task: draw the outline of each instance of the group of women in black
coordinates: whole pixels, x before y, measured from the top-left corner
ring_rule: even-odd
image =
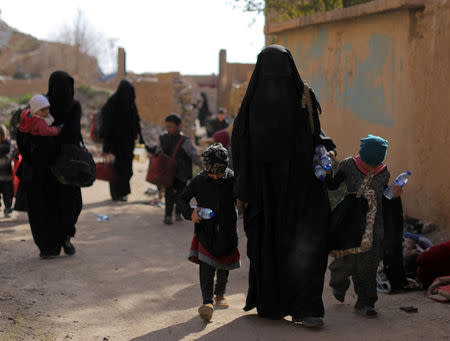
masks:
[[[235,121],[232,139],[232,155],[236,181],[236,193],[238,208],[244,211],[244,227],[247,238],[247,254],[250,260],[249,285],[245,308],[246,312],[256,307],[259,316],[277,320],[290,315],[294,322],[311,327],[321,327],[324,313],[322,294],[327,261],[326,235],[330,208],[326,186],[315,178],[312,170],[314,147],[319,144],[324,145],[328,151],[335,151],[335,144],[322,131],[319,120],[320,106],[311,92],[312,99],[309,110],[302,100],[304,93],[310,90],[303,83],[290,52],[282,46],[271,45],[260,53],[239,113]],[[61,135],[57,137],[40,137],[22,134],[19,139],[19,147],[28,169],[21,178],[28,186],[29,219],[34,239],[43,257],[58,255],[62,246],[68,255],[75,251],[69,240],[75,233],[75,225],[81,210],[81,189],[58,183],[49,168],[62,143],[80,143],[80,104],[74,98],[73,78],[63,72],[55,72],[50,78],[48,95],[56,125],[64,123]],[[137,135],[142,140],[133,86],[127,81],[122,81],[116,92],[103,107],[104,127],[104,151],[115,155],[118,180],[110,185],[112,200],[124,200],[130,192],[129,181],[132,175],[133,148]]]

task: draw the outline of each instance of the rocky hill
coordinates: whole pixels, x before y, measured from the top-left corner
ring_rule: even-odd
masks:
[[[80,79],[88,81],[93,81],[99,79],[99,70],[96,58],[79,52],[76,48],[70,45],[60,43],[43,41],[32,36],[21,32],[7,25],[4,21],[0,20],[0,75],[15,78],[47,78],[51,72],[58,69],[63,69]]]

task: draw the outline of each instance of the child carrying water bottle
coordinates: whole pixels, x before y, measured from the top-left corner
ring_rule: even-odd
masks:
[[[203,303],[198,310],[201,317],[210,322],[215,308],[228,308],[228,303],[224,295],[228,279],[229,271],[240,267],[240,256],[238,248],[238,239],[236,226],[237,218],[233,194],[234,180],[233,171],[228,168],[229,160],[228,151],[220,144],[213,144],[202,155],[204,169],[201,173],[194,177],[181,195],[178,204],[184,217],[191,220],[195,223],[195,233],[191,245],[189,260],[199,265],[200,277],[200,285],[203,299]],[[193,208],[190,204],[192,197],[197,201],[197,207]],[[214,289],[214,276],[217,276],[216,284]]]
[[[390,174],[384,162],[388,146],[387,140],[377,136],[369,135],[361,140],[359,155],[347,158],[340,162],[338,170],[334,176],[328,175],[327,182],[329,190],[336,190],[344,181],[347,188],[347,195],[342,202],[355,202],[353,198],[367,198],[367,208],[364,214],[365,218],[361,226],[342,226],[337,239],[345,240],[347,246],[349,240],[354,240],[357,232],[363,230],[363,234],[358,245],[346,249],[342,248],[334,250],[330,253],[336,258],[329,267],[331,273],[330,284],[333,290],[334,297],[340,302],[344,302],[346,293],[350,285],[350,275],[352,279],[357,298],[354,312],[366,317],[376,317],[377,313],[373,306],[377,300],[376,279],[376,273],[379,262],[383,258],[384,221],[382,207],[383,191],[388,185]],[[347,217],[343,222],[355,222],[359,219],[353,219],[359,212],[357,207],[345,206],[340,203],[333,211],[332,218],[338,215]],[[394,197],[398,197],[402,191],[401,186],[392,186]]]

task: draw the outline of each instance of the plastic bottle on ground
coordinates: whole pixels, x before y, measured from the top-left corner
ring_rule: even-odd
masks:
[[[97,217],[97,221],[109,221],[109,216],[107,215],[102,214],[98,214]]]

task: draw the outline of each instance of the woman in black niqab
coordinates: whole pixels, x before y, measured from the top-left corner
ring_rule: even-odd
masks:
[[[256,308],[260,317],[280,318],[291,314],[294,322],[319,326],[324,313],[322,298],[324,275],[327,263],[326,232],[330,208],[326,189],[323,183],[316,179],[313,172],[313,157],[315,145],[322,144],[330,151],[335,149],[334,143],[321,132],[318,115],[320,107],[314,95],[301,79],[290,52],[282,46],[272,45],[263,50],[260,54],[239,112],[234,124],[232,143],[233,160],[237,182],[238,199],[247,205],[244,217],[244,228],[248,239],[247,252],[250,262],[249,285],[245,310]],[[306,90],[311,100],[305,108],[302,102]]]
[[[28,208],[29,220],[34,240],[40,251],[40,256],[46,258],[59,255],[62,246],[66,254],[71,255],[75,254],[75,249],[70,240],[76,233],[75,225],[82,208],[82,200],[80,188],[65,185],[57,181],[50,169],[54,162],[60,150],[61,144],[80,144],[81,136],[80,120],[81,116],[81,104],[74,99],[74,79],[64,71],[56,71],[49,77],[49,87],[47,96],[50,103],[50,111],[55,119],[54,126],[64,124],[60,135],[55,137],[33,135],[20,132],[18,139],[18,145],[24,161],[24,178],[20,180],[26,182],[26,197]]]
[[[104,139],[103,152],[115,155],[115,167],[118,174],[118,180],[110,183],[110,190],[111,196],[114,201],[125,201],[127,196],[131,191],[129,182],[133,174],[132,168],[133,154],[135,146],[135,142],[138,134],[140,138],[140,143],[144,144],[140,124],[140,120],[135,102],[135,91],[133,86],[128,80],[122,80],[119,84],[117,91],[111,96],[103,107],[101,115],[103,122]]]

